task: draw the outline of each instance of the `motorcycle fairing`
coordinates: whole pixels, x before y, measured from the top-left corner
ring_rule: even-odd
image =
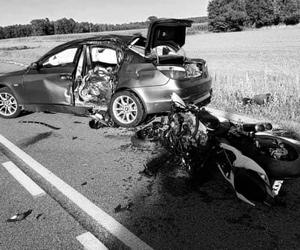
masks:
[[[232,163],[232,167],[239,168],[242,168],[251,170],[257,173],[261,176],[263,181],[264,181],[267,193],[267,194],[273,198],[274,194],[270,186],[270,182],[268,177],[266,173],[256,162],[242,154],[240,151],[233,147],[225,143],[220,143],[220,147],[226,150],[230,151],[235,155],[235,159]],[[244,196],[244,195],[238,192],[235,187],[235,178],[234,169],[232,168],[230,170],[222,168],[218,163],[218,167],[220,170],[225,179],[230,183],[235,190],[237,197],[243,201],[251,205],[255,206],[255,204]]]

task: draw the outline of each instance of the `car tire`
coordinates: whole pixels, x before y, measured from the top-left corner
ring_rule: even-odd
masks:
[[[109,112],[112,119],[116,124],[122,127],[134,127],[141,123],[145,115],[145,112],[142,104],[139,98],[135,96],[132,92],[128,91],[120,91],[113,95],[110,103]]]
[[[0,89],[0,117],[8,119],[18,117],[21,111],[21,109],[18,103],[17,99],[13,93],[8,87],[5,87]]]

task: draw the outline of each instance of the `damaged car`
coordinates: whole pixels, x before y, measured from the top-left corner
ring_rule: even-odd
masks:
[[[211,96],[211,80],[205,60],[198,58],[187,58],[182,47],[185,43],[186,33],[186,28],[191,26],[192,21],[181,19],[159,19],[149,24],[147,38],[139,34],[129,36],[121,35],[105,35],[71,41],[54,48],[24,70],[10,73],[0,76],[0,116],[4,118],[13,118],[18,116],[22,110],[37,112],[49,112],[70,113],[81,115],[102,117],[107,116],[116,124],[123,127],[134,127],[142,122],[149,116],[169,112],[171,107],[171,94],[176,93],[187,103],[193,103],[201,106],[209,103]]]

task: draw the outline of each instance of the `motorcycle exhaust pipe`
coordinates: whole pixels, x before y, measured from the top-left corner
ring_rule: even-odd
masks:
[[[273,128],[271,123],[253,123],[249,124],[245,123],[247,124],[242,124],[242,127],[243,131],[248,132],[262,132],[268,130],[272,130],[272,128]]]

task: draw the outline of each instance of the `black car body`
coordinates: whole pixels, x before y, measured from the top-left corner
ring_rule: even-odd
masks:
[[[185,44],[186,28],[191,26],[191,21],[179,19],[158,19],[149,25],[147,38],[140,35],[125,36],[119,35],[106,35],[70,41],[53,49],[40,58],[37,62],[32,63],[26,70],[13,72],[0,76],[0,116],[7,118],[17,117],[21,109],[32,111],[46,111],[72,113],[83,115],[108,113],[115,123],[124,127],[136,126],[144,120],[147,115],[163,113],[170,111],[171,95],[175,91],[185,102],[192,102],[199,105],[204,105],[210,101],[211,93],[211,78],[208,73],[206,63],[203,59],[190,59],[185,56],[181,47]]]

